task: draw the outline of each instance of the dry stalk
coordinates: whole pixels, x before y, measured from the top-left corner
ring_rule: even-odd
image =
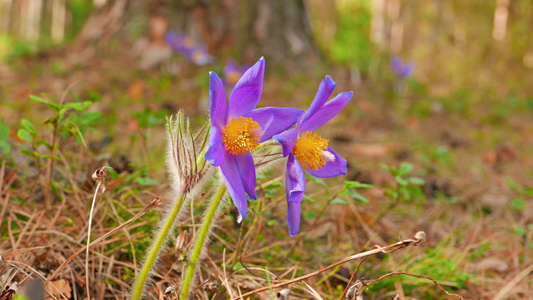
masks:
[[[102,192],[106,191],[105,183],[105,179],[107,176],[107,165],[96,170],[92,175],[93,180],[97,181],[98,183],[95,190],[92,201],[90,213],[89,218],[87,240],[87,245],[90,245],[90,241],[92,221],[96,199],[96,197],[100,190],[101,185],[102,187]],[[89,252],[90,246],[87,246],[86,249],[85,272],[86,282],[86,286],[87,298],[90,299],[89,268]]]
[[[365,257],[361,259],[361,260],[358,264],[351,277],[349,281],[346,286],[346,288],[343,293],[341,297],[341,299],[344,299],[348,292],[351,288],[351,284],[355,278],[356,275],[358,270],[362,264],[366,259],[368,257]]]
[[[89,247],[97,244],[119,231],[123,228],[129,225],[141,217],[149,211],[153,209],[158,206],[161,202],[159,197],[152,200],[150,204],[130,219],[107,233],[103,235],[89,244],[80,248],[72,255],[66,260],[50,275],[49,275],[44,283],[45,287],[52,279],[56,277],[61,270],[71,261],[81,253]]]
[[[413,238],[404,240],[382,247],[377,245],[371,250],[353,255],[340,260],[332,264],[321,269],[299,277],[290,280],[284,281],[265,287],[257,289],[241,295],[231,299],[233,300],[242,299],[245,297],[256,294],[263,291],[288,285],[298,282],[317,275],[325,271],[350,261],[357,259],[363,258],[379,253],[391,253],[410,246],[418,246],[420,243],[425,241],[425,233],[421,231],[417,232]]]

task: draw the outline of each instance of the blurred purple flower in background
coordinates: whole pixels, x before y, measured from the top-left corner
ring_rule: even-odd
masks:
[[[234,87],[243,74],[247,71],[246,70],[250,68],[250,64],[246,64],[242,66],[240,66],[236,63],[234,59],[229,59],[224,67],[223,71],[224,77],[224,84],[228,87]]]
[[[314,100],[308,110],[298,122],[296,127],[273,137],[273,139],[281,143],[283,156],[288,156],[286,172],[286,196],[288,207],[287,219],[289,228],[289,234],[294,235],[298,233],[300,228],[300,205],[305,189],[306,180],[304,170],[314,177],[325,178],[346,174],[347,162],[336,153],[328,144],[328,141],[314,131],[337,115],[347,104],[352,99],[353,92],[342,92],[331,100],[327,101],[337,84],[328,76],[321,83]]]
[[[194,47],[195,44],[193,40],[184,33],[182,32],[177,33],[173,32],[167,32],[166,37],[165,35],[166,41],[167,43],[174,52],[181,53],[185,53]]]
[[[200,66],[208,64],[215,62],[215,57],[209,54],[208,55],[207,47],[204,45],[196,45],[188,54],[188,59],[195,64]]]
[[[409,77],[412,73],[415,67],[414,63],[410,62],[406,62],[404,63],[399,57],[395,56],[393,57],[392,57],[390,62],[393,73],[398,77],[402,79],[405,79]]]
[[[254,160],[251,152],[263,142],[278,134],[294,125],[303,113],[302,110],[291,108],[265,107],[257,109],[255,108],[259,101],[262,91],[265,65],[265,61],[262,57],[252,68],[248,69],[238,81],[229,98],[230,102],[226,103],[226,95],[222,81],[214,71],[210,73],[210,101],[211,127],[208,150],[204,157],[216,167],[220,167],[220,172],[234,203],[237,207],[242,219],[247,215],[247,195],[252,200],[256,199],[255,187],[256,183],[256,177]]]
[[[184,56],[191,62],[197,65],[205,65],[211,63],[215,61],[214,57],[208,54],[207,47],[204,45],[195,43],[193,39],[182,32],[177,33],[173,32],[167,32],[166,37],[166,41],[170,48],[175,52]]]

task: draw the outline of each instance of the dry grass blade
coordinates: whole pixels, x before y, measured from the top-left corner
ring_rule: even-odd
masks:
[[[364,285],[368,285],[379,281],[391,276],[404,275],[410,276],[418,278],[423,278],[427,279],[431,281],[445,293],[450,296],[458,297],[459,298],[463,299],[463,297],[457,294],[454,294],[450,293],[443,288],[440,284],[438,284],[436,280],[430,277],[425,275],[413,274],[405,272],[392,272],[387,274],[386,274],[376,279],[372,280],[362,280],[362,281]]]
[[[532,272],[533,272],[533,263],[523,270],[514,278],[509,282],[498,292],[494,298],[494,300],[497,300],[504,299],[505,295],[515,286],[525,277]]]
[[[379,253],[389,253],[394,252],[403,248],[410,246],[416,246],[421,243],[425,241],[425,232],[419,231],[413,238],[409,239],[403,240],[399,242],[382,247],[376,246],[371,250],[357,254],[347,257],[321,269],[299,277],[294,279],[275,284],[252,291],[231,299],[241,299],[248,296],[256,294],[263,291],[288,285],[298,282],[317,275],[325,271],[347,262],[353,260],[370,256]]]
[[[151,203],[138,213],[130,219],[92,242],[90,244],[80,248],[72,255],[59,266],[53,273],[49,275],[45,282],[45,286],[54,278],[58,275],[58,274],[67,264],[81,253],[86,249],[91,246],[97,244],[112,235],[134,222],[145,214],[149,211],[156,207],[161,203],[160,198],[156,198],[151,201]]]
[[[356,275],[358,270],[362,264],[366,259],[366,257],[364,257],[358,264],[351,277],[348,283],[347,282],[346,288],[343,293],[341,297],[341,299],[344,299],[347,293],[350,288],[351,284],[355,278]]]

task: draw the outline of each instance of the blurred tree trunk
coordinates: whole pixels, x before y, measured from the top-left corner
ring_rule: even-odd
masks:
[[[296,67],[301,68],[320,57],[313,41],[307,6],[304,0],[259,0],[255,1],[239,0],[107,0],[105,4],[93,12],[77,39],[77,45],[84,46],[102,43],[128,25],[130,19],[144,14],[149,28],[143,42],[133,48],[144,57],[165,56],[154,53],[154,47],[160,47],[164,39],[164,30],[183,31],[196,41],[207,45],[209,52],[215,56],[230,55],[243,62],[254,62],[263,55],[269,63],[289,68]],[[152,48],[146,56],[138,47]],[[146,66],[155,65],[147,62]]]
[[[83,47],[94,42],[101,43],[105,42],[123,28],[127,21],[128,10],[133,6],[132,3],[138,1],[118,0],[107,0],[104,5],[95,9],[86,22],[78,36],[76,42],[79,47]]]
[[[318,58],[318,53],[313,41],[307,6],[304,0],[260,0],[256,1],[238,0],[190,1],[183,0],[168,2],[167,16],[172,30],[181,30],[204,42],[212,53],[216,55],[227,50],[235,50],[238,55],[237,59],[252,62],[264,55],[269,62],[289,67],[305,65],[309,60]]]

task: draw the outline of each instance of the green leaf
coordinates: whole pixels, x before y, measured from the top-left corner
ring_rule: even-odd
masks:
[[[51,102],[46,99],[42,98],[38,96],[33,95],[29,95],[29,98],[33,101],[39,103],[50,104]]]
[[[9,127],[2,122],[2,120],[0,120],[0,141],[2,141],[7,142],[9,138]]]
[[[524,188],[523,192],[525,192],[523,193],[529,196],[533,196],[533,188],[529,187],[525,188]]]
[[[22,128],[18,130],[17,134],[18,138],[31,144],[32,142],[32,138],[30,133],[25,129],[22,129]]]
[[[30,157],[33,158],[35,157],[34,152],[27,149],[21,149],[20,152],[25,155]]]
[[[240,262],[237,262],[233,267],[233,271],[239,270],[244,268]]]
[[[39,157],[44,158],[49,158],[60,161],[61,160],[60,157],[59,157],[55,155],[45,154],[41,154],[37,153]]]
[[[43,91],[42,95],[46,96],[48,98],[54,102],[54,103],[58,103],[57,99],[53,96],[47,93],[44,93]]]
[[[158,182],[148,177],[136,177],[135,180],[137,183],[143,186],[158,186],[159,184]]]
[[[344,188],[361,189],[365,189],[374,188],[374,186],[370,184],[361,183],[357,181],[344,181],[343,186],[344,184]]]
[[[119,174],[112,168],[111,167],[107,168],[108,173],[111,179],[115,179],[119,178]]]
[[[50,150],[52,149],[51,145],[44,139],[40,138],[41,139],[37,139],[35,143],[35,146],[38,147],[42,145],[44,145]]]
[[[421,186],[425,185],[425,180],[422,179],[417,177],[412,177],[408,179],[409,182],[414,185]]]
[[[270,227],[274,225],[276,222],[277,224],[277,220],[270,220],[267,222],[267,226]]]
[[[396,182],[402,186],[406,186],[408,185],[408,181],[407,180],[403,178],[398,175],[396,176],[395,177]]]
[[[400,167],[398,171],[398,175],[403,177],[404,176],[412,172],[414,168],[412,164],[405,162],[403,162],[400,166]]]
[[[29,298],[21,294],[16,294],[14,298],[12,299],[15,300],[30,300]]]
[[[505,180],[508,186],[513,190],[518,191],[519,189],[518,185],[508,177],[506,177]]]
[[[316,203],[316,201],[308,196],[304,194],[302,198],[303,199],[308,201],[312,203]]]
[[[28,120],[26,119],[22,119],[21,122],[22,126],[30,133],[33,138],[35,138],[37,135],[36,129],[34,125]]]
[[[513,198],[511,202],[513,208],[518,211],[524,211],[526,206],[526,204],[524,200],[517,198]]]
[[[64,104],[64,108],[69,109],[73,109],[77,111],[82,111],[88,109],[92,104],[92,102],[90,101],[85,101],[81,102],[73,102]]]
[[[312,220],[316,219],[316,215],[311,211],[306,211],[304,214],[304,218],[308,220]]]
[[[340,198],[335,198],[331,200],[330,203],[331,204],[348,205],[348,202]]]
[[[514,226],[513,229],[516,233],[523,237],[527,235],[527,231],[524,228],[517,225],[518,226]]]
[[[11,149],[11,145],[5,141],[1,140],[0,141],[0,153],[4,153],[2,154],[7,155],[10,153]]]
[[[389,172],[392,173],[391,171],[391,167],[388,165],[383,163],[379,165],[381,166],[380,167]]]
[[[274,181],[272,182],[268,185],[265,187],[268,189],[274,189],[278,188],[283,187],[283,184],[282,183],[277,181]]]
[[[356,191],[353,189],[348,189],[347,192],[347,194],[355,200],[363,203],[367,203],[369,202],[366,198],[361,195]]]
[[[409,187],[403,186],[401,186],[398,191],[400,193],[401,197],[403,197],[405,201],[411,201],[413,199],[413,195],[410,190]]]

